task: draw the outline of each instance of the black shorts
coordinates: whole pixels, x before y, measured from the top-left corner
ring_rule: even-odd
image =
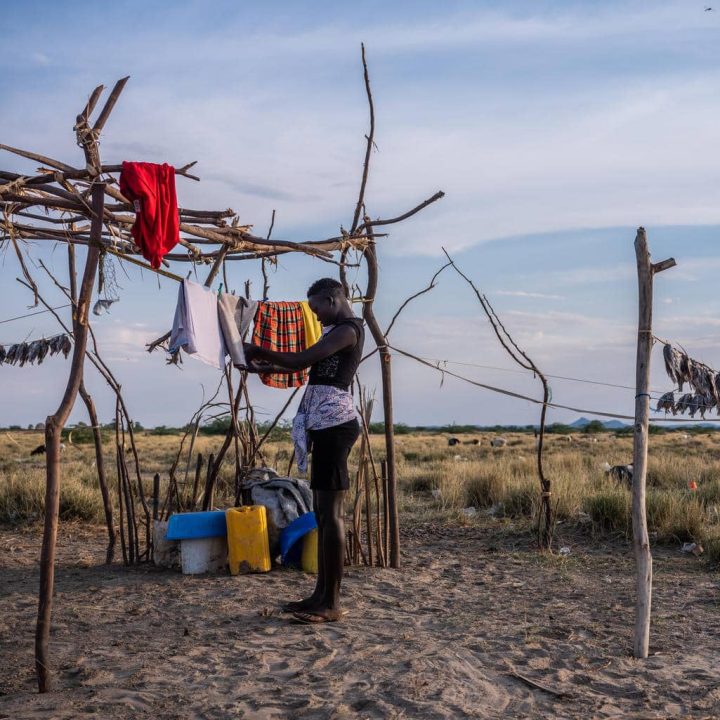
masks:
[[[356,418],[340,425],[320,430],[310,430],[312,460],[311,465],[311,488],[315,490],[332,491],[348,490],[350,485],[347,465],[348,457],[352,447],[360,435],[360,426]]]

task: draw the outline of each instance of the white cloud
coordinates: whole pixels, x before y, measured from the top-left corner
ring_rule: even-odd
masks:
[[[606,267],[576,267],[560,271],[550,271],[546,276],[548,284],[563,286],[584,286],[597,283],[620,282],[635,280],[638,275],[634,265],[629,262]]]
[[[35,52],[30,55],[30,59],[35,65],[40,66],[46,66],[50,64],[50,58],[46,54],[39,52]]]
[[[276,236],[293,239],[332,234],[350,219],[357,194],[368,114],[359,65],[359,41],[366,37],[378,122],[367,201],[372,216],[396,216],[442,188],[448,196],[407,222],[390,228],[382,253],[440,255],[441,244],[454,251],[498,238],[514,253],[514,236],[575,228],[720,222],[720,180],[716,160],[719,154],[716,37],[720,18],[686,2],[583,4],[570,11],[530,3],[506,9],[410,13],[402,23],[379,14],[369,22],[357,23],[348,4],[340,4],[321,22],[306,22],[298,14],[247,27],[230,13],[216,29],[197,34],[191,24],[127,30],[110,57],[90,38],[85,54],[98,60],[90,71],[76,52],[60,47],[30,58],[52,82],[11,82],[23,54],[8,50],[1,60],[7,99],[0,109],[3,141],[82,164],[69,127],[93,85],[130,71],[133,75],[104,133],[101,149],[106,160],[139,159],[184,163],[197,158],[202,183],[179,182],[181,204],[198,207],[233,207],[243,220],[265,230],[272,210],[277,208]],[[598,312],[527,312],[497,308],[516,339],[550,370],[632,381],[635,307],[604,306],[609,297],[598,297]],[[101,348],[114,363],[141,420],[167,411],[180,422],[192,411],[200,383],[211,384],[214,375],[190,359],[181,370],[165,367],[161,356],[146,354],[144,344],[162,333],[172,315],[173,293],[169,290],[158,303],[151,295],[135,321],[122,306],[97,326]],[[594,265],[590,257],[556,270],[553,256],[531,267],[518,255],[513,277],[497,277],[497,296],[533,300],[566,300],[571,308],[582,290],[605,283],[634,288],[636,269],[630,252],[628,262]],[[450,316],[431,301],[430,312],[419,321],[409,310],[394,331],[398,346],[432,357],[500,364],[506,361],[485,320]],[[720,266],[718,258],[678,258],[680,266],[662,277],[678,284],[658,308],[657,327],[712,356],[716,314],[689,300],[681,283],[711,278]],[[459,392],[434,396],[432,414],[491,421],[507,410]],[[398,379],[398,412],[429,413],[421,392],[428,375],[404,362]],[[18,46],[42,48],[42,21],[13,33]],[[258,387],[258,405],[273,408],[280,395]],[[2,153],[2,168],[33,166]],[[57,376],[42,370],[37,380],[52,390]],[[138,291],[141,281],[123,281],[127,297]],[[578,390],[568,390],[568,399],[584,399]]]
[[[378,120],[367,206],[373,216],[398,214],[442,188],[448,196],[406,224],[391,228],[391,251],[439,254],[441,242],[454,251],[497,237],[581,227],[720,222],[720,190],[714,158],[720,151],[714,119],[720,115],[720,103],[714,90],[720,77],[711,64],[661,68],[653,72],[601,73],[602,62],[636,57],[641,27],[643,44],[701,42],[714,19],[679,2],[649,6],[619,5],[553,12],[480,10],[424,19],[412,17],[400,29],[394,21],[376,23],[368,48]],[[244,31],[241,44],[232,17],[218,31],[193,39],[194,54],[207,58],[202,71],[176,40],[154,59],[153,73],[136,72],[116,109],[103,139],[108,159],[119,160],[127,153],[178,163],[197,158],[202,184],[180,182],[181,199],[187,205],[232,205],[245,220],[263,228],[273,208],[278,210],[279,232],[301,235],[322,226],[328,235],[349,220],[356,196],[368,116],[354,50],[368,30],[336,18],[306,30]],[[517,44],[527,56],[527,73],[504,82],[501,67],[483,73],[476,93],[449,60],[445,74],[411,77],[409,83],[386,80],[399,56],[432,63],[435,52],[506,53],[505,43]],[[78,155],[63,123],[46,134],[49,153]],[[546,56],[549,44],[565,61],[545,76],[531,67]],[[130,35],[118,60],[136,58],[147,37]],[[318,63],[325,57],[337,57],[340,71],[329,75]],[[23,125],[9,116],[5,134],[25,137]],[[598,68],[587,69],[582,60],[589,51],[598,54]],[[38,106],[37,91],[23,90],[28,106]],[[53,139],[63,136],[65,152],[52,147]],[[44,124],[57,124],[56,104]],[[211,83],[187,82],[199,73]]]
[[[673,282],[697,282],[704,276],[710,275],[714,277],[718,270],[720,270],[720,258],[716,257],[705,257],[701,258],[691,257],[686,258],[679,258],[677,266],[662,275],[663,279]]]
[[[522,291],[518,290],[514,291],[503,290],[499,290],[492,293],[497,295],[515,297],[541,299],[563,300],[565,297],[560,295],[531,292]]]

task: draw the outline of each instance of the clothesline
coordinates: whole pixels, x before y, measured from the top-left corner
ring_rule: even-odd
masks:
[[[462,366],[493,370],[525,375],[531,375],[533,371],[520,370],[513,368],[505,368],[474,363],[435,358],[423,357],[424,360],[434,363],[458,365]],[[556,379],[600,386],[629,390],[635,390],[635,386],[630,386],[613,383],[567,376],[549,374],[545,374],[546,378]],[[651,392],[661,395],[665,390],[652,390]]]
[[[218,369],[223,368],[228,353],[234,366],[244,368],[246,364],[242,341],[254,321],[252,343],[277,352],[295,352],[303,350],[318,341],[321,335],[321,325],[306,301],[288,302],[260,302],[227,293],[215,292],[204,286],[185,279],[180,286],[172,330],[169,335],[168,349],[171,355],[170,363],[175,364],[179,361],[181,348],[188,354]],[[290,373],[260,373],[262,384],[278,388],[299,387],[307,381],[307,369]]]
[[[388,344],[388,347],[402,355],[414,360],[435,370],[483,389],[543,406],[543,401],[520,393],[479,382],[438,366],[419,357]],[[632,415],[580,408],[548,401],[547,406],[551,408],[568,410],[583,414],[588,414],[616,419],[635,420]],[[674,418],[652,418],[650,422],[671,422],[675,423],[694,422],[720,422],[720,418],[710,418],[702,420],[672,417]]]
[[[57,310],[66,308],[72,305],[69,303],[64,305],[59,306],[49,309],[39,310],[34,312],[0,320],[0,324],[3,324],[33,316],[49,312],[52,310]]]

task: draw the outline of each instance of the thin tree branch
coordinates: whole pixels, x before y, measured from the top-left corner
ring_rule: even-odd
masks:
[[[269,290],[269,282],[266,265],[269,260],[265,257],[261,257],[261,267],[263,278],[263,283],[262,300],[267,302]],[[273,208],[271,221],[266,238],[268,242],[271,237],[275,222],[276,210]]]
[[[375,117],[374,106],[370,84],[368,69],[366,60],[364,43],[361,43],[361,52],[365,87],[369,106],[370,120],[370,128],[369,133],[366,137],[366,149],[361,183],[358,200],[356,206],[350,231],[350,235],[353,235],[357,229],[364,203],[364,198],[368,179],[371,154],[374,142],[375,124]]]
[[[540,549],[551,549],[554,527],[554,517],[550,500],[552,482],[544,475],[543,458],[543,451],[546,415],[550,397],[549,385],[545,376],[531,359],[515,342],[499,319],[492,306],[484,295],[480,293],[470,278],[459,269],[444,247],[444,252],[454,269],[470,286],[475,293],[500,343],[514,361],[524,369],[533,371],[540,380],[543,390],[543,397],[537,448],[537,468],[541,489],[541,511],[538,517],[538,537]]]
[[[420,291],[412,295],[404,301],[394,315],[384,334],[387,338],[395,322],[402,311],[411,301],[424,294],[432,290],[436,285],[436,279],[445,269],[451,265],[449,261],[439,269],[433,276],[428,286]]]
[[[494,317],[494,313],[486,302],[485,296],[481,294],[470,278],[459,269],[445,248],[442,248],[450,263],[455,270],[471,287],[478,299],[500,343],[513,360],[522,367],[527,370],[536,370],[531,361],[521,352],[527,361],[526,363],[519,359],[511,346],[517,347],[513,341],[508,341],[500,331],[500,324],[496,323]],[[508,335],[503,326],[504,335]]]
[[[363,224],[358,227],[358,230],[363,231],[379,226],[394,224],[404,220],[410,217],[436,201],[442,199],[445,195],[444,191],[439,191],[431,197],[421,203],[417,206],[403,214],[394,218],[386,219],[380,219],[372,221],[368,219]]]

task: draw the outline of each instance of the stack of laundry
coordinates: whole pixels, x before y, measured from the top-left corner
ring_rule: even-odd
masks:
[[[66,359],[72,347],[71,337],[66,334],[61,334],[54,337],[27,342],[16,343],[8,347],[0,345],[0,363],[23,366],[27,363],[34,363],[41,364],[47,355],[54,355],[61,352]]]
[[[259,302],[227,293],[218,293],[190,280],[184,280],[180,287],[169,347],[170,353],[175,354],[181,350],[218,369],[224,366],[226,354],[230,356],[232,363],[239,368],[246,367],[242,338],[248,333],[251,323],[255,323],[252,338],[253,343],[279,352],[295,352],[303,350],[317,342],[321,336],[321,326],[306,302]],[[260,374],[261,381],[268,386],[280,388],[298,387],[307,382],[308,372],[305,370],[286,374]]]
[[[312,492],[307,481],[296,478],[279,476],[275,469],[263,467],[253,469],[248,473],[243,482],[243,488],[251,505],[264,505],[267,509],[271,554],[276,557],[280,550],[280,532],[298,518],[310,512],[313,506],[312,499]]]
[[[706,365],[689,357],[687,353],[679,350],[666,343],[663,348],[663,354],[666,372],[673,383],[677,384],[681,396],[676,400],[674,391],[668,392],[662,395],[657,404],[656,411],[664,411],[667,415],[670,411],[674,415],[688,413],[692,418],[698,413],[704,418],[706,412],[714,407],[720,412],[720,373],[716,373],[713,369]],[[693,392],[683,393],[685,383]]]

